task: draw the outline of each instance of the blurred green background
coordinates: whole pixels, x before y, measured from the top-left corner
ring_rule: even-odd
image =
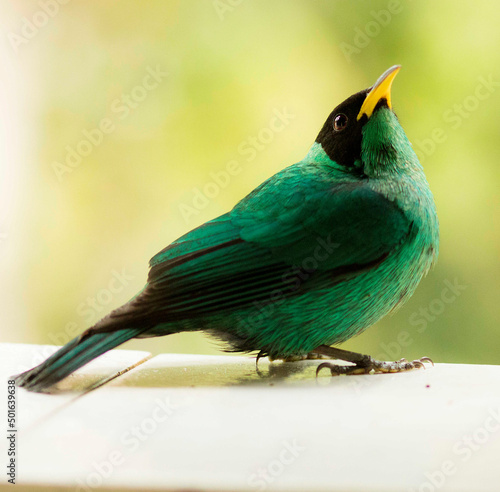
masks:
[[[437,205],[442,230],[439,265],[422,283],[414,296],[403,308],[342,347],[388,358],[431,356],[438,362],[500,363],[499,342],[500,150],[500,6],[494,2],[419,1],[241,0],[68,2],[12,0],[1,5],[1,198],[0,228],[1,310],[0,341],[61,344],[134,295],[145,283],[148,259],[186,231],[226,211],[267,177],[304,156],[332,108],[351,94],[371,85],[386,68],[397,63],[403,66],[393,86],[393,105],[425,168]],[[161,352],[220,353],[217,344],[197,333],[128,342],[125,347]],[[290,114],[279,133],[265,130],[276,111]],[[234,175],[222,177],[230,161]],[[204,201],[196,190],[211,196]]]

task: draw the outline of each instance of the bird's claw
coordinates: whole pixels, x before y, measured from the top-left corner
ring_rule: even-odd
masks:
[[[329,368],[332,376],[345,375],[365,374],[372,373],[397,373],[411,370],[425,368],[424,362],[429,362],[434,366],[433,361],[428,357],[423,357],[417,360],[409,361],[404,358],[393,362],[379,361],[369,357],[366,363],[359,363],[351,366],[339,365],[326,362],[319,365],[316,370],[316,377],[322,369]]]
[[[427,362],[431,363],[432,366],[434,366],[434,363],[432,359],[428,357],[424,356],[419,359],[420,362]]]
[[[258,367],[259,359],[265,356],[265,353],[261,350],[256,357],[256,367],[258,371]]]
[[[423,368],[425,371],[425,365],[419,360],[413,360],[412,363],[413,364],[415,368]]]
[[[327,362],[319,364],[316,370],[316,378],[320,371],[325,368],[329,368],[332,376],[346,375],[363,374],[367,374],[370,370],[369,368],[355,365],[349,366],[340,365],[334,364]]]

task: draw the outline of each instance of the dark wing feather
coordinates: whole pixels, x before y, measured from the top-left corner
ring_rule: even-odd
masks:
[[[231,212],[201,226],[182,237],[152,258],[147,287],[126,306],[112,313],[111,317],[140,320],[148,326],[221,313],[271,299],[273,292],[279,290],[284,297],[290,297],[310,289],[326,287],[377,266],[408,237],[411,225],[397,206],[362,183],[343,183],[336,185],[310,177],[307,183],[294,181],[289,167],[288,177],[277,175],[237,205]],[[308,259],[312,258],[323,244],[328,254],[311,270]],[[296,288],[297,280],[306,271],[308,281],[300,281],[300,288]]]

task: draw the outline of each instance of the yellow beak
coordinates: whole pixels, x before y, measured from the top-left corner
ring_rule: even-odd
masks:
[[[399,71],[401,67],[400,65],[395,65],[382,74],[367,95],[365,99],[356,120],[360,120],[365,113],[369,119],[370,118],[380,100],[385,99],[389,108],[392,109],[391,102],[391,88],[393,80]]]

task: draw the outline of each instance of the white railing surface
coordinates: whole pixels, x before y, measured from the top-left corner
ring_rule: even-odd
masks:
[[[168,354],[152,357],[146,352],[112,350],[60,383],[55,394],[36,394],[17,387],[15,394],[15,430],[5,428],[1,441],[2,458],[8,462],[10,441],[15,442],[15,480],[19,490],[113,490],[308,491],[417,492],[440,491],[500,491],[500,366],[441,364],[407,373],[332,377],[327,369],[316,379],[315,370],[320,361],[272,362],[262,358],[256,370],[255,358],[240,356],[209,356]],[[9,376],[35,365],[53,352],[55,347],[18,344],[0,344],[0,374],[4,382],[1,393],[7,397]],[[0,490],[7,490],[9,475],[2,471]],[[8,404],[5,399],[2,427],[7,426]]]

